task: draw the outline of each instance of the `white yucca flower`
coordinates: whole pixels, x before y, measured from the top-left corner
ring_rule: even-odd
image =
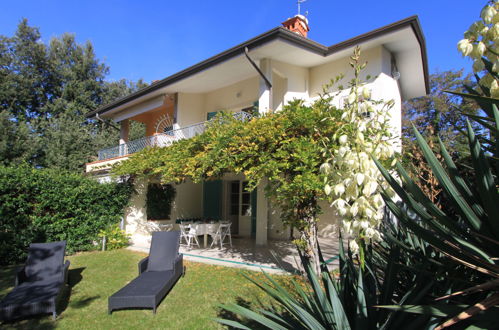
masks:
[[[353,90],[352,91],[349,95],[347,100],[349,104],[355,103],[354,102],[356,99],[356,95]]]
[[[357,202],[354,202],[350,208],[349,211],[351,215],[351,216],[355,217],[358,213],[359,211],[359,206]]]
[[[487,6],[484,7],[481,12],[481,17],[486,24],[488,24],[492,23],[492,21],[497,12],[492,6],[487,5]]]
[[[335,195],[337,196],[341,196],[345,191],[345,187],[342,183],[338,183],[340,184],[335,185],[333,190],[334,190]]]
[[[371,196],[377,189],[378,188],[378,184],[374,181],[368,181],[364,186],[363,191],[362,189],[363,194],[367,196]]]
[[[458,49],[463,55],[464,56],[469,56],[473,50],[473,46],[468,39],[462,39],[462,40],[458,42]]]
[[[362,94],[363,98],[366,99],[366,100],[371,98],[371,90],[366,87],[364,89],[363,87]]]
[[[327,163],[323,163],[320,167],[320,172],[325,174],[329,174],[331,169],[331,164]]]
[[[364,182],[365,176],[363,173],[358,173],[355,175],[355,179],[356,181],[359,186]]]
[[[345,135],[343,135],[339,137],[339,140],[338,140],[341,145],[343,145],[347,143],[348,139],[349,138]]]
[[[486,51],[486,47],[484,43],[481,41],[473,45],[473,50],[471,54],[470,53],[471,57],[472,57],[478,60],[479,59],[483,56],[485,51]]]
[[[348,148],[346,147],[340,147],[338,150],[338,154],[340,157],[344,157],[347,152],[348,152]]]
[[[369,218],[373,217],[373,212],[371,208],[367,207],[366,209],[365,207],[364,213],[367,218]]]
[[[349,247],[351,251],[354,255],[358,253],[359,249],[359,245],[358,244],[355,240],[351,240],[349,243]]]
[[[368,239],[372,239],[376,234],[376,230],[370,227],[365,230],[365,234]]]
[[[331,188],[329,184],[326,184],[324,188],[324,191],[326,195],[330,195],[331,191]]]

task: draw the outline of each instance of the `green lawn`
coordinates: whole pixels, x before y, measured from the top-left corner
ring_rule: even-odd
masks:
[[[130,310],[116,311],[111,315],[107,315],[107,298],[113,293],[137,276],[137,262],[145,255],[125,250],[83,253],[66,258],[71,261],[69,280],[70,290],[66,290],[66,294],[61,305],[63,311],[55,322],[48,316],[41,316],[14,323],[2,324],[1,329],[50,329],[54,328],[67,329],[211,329],[221,327],[211,319],[221,315],[217,304],[232,302],[244,302],[251,305],[256,303],[258,299],[266,300],[262,293],[245,279],[238,269],[216,266],[184,261],[187,268],[186,274],[176,285],[159,306],[156,316],[149,310]],[[15,266],[0,270],[0,297],[6,294],[13,286]],[[255,272],[249,272],[254,276],[264,276]]]

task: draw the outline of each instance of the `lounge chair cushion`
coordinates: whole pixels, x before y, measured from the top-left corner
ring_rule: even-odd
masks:
[[[133,280],[114,295],[118,297],[123,296],[146,297],[153,296],[157,295],[160,290],[170,281],[175,281],[173,271],[149,271],[143,273],[138,277]]]
[[[63,242],[43,243],[34,243],[29,246],[28,257],[26,262],[25,273],[29,281],[35,281],[47,279],[54,277],[60,276],[63,270],[64,255],[66,242],[62,241]]]
[[[178,253],[180,234],[178,231],[172,231],[168,232],[153,232],[149,257],[147,271],[169,271],[174,269],[174,263]]]
[[[57,281],[47,280],[42,280],[34,282],[25,282],[19,285],[12,291],[2,300],[1,305],[29,305],[34,303],[38,303],[48,301],[55,298],[58,294],[60,289],[61,283]]]

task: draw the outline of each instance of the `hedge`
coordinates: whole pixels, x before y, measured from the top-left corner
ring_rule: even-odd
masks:
[[[45,169],[37,169],[26,167],[0,167],[0,264],[9,264],[21,261],[25,258],[26,248],[33,242],[42,242],[67,240],[67,253],[93,249],[98,237],[99,232],[111,224],[119,222],[128,203],[132,189],[129,183],[107,183],[101,184],[90,178],[77,174]]]

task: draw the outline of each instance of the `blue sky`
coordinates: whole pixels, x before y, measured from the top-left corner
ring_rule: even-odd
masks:
[[[297,13],[296,0],[233,1],[199,1],[191,0],[173,1],[169,0],[157,1],[102,0],[40,1],[23,0],[3,2],[0,14],[0,34],[12,36],[20,19],[25,16],[31,24],[40,28],[44,41],[67,32],[75,33],[79,42],[91,41],[99,58],[112,68],[108,80],[124,78],[135,80],[143,77],[147,82],[163,78],[277,26],[287,18]],[[346,1],[334,0],[309,0],[302,5],[302,12],[307,11],[311,30],[308,37],[328,46],[412,15],[418,15],[426,38],[430,71],[464,68],[470,70],[471,63],[457,52],[456,45],[469,25],[478,18],[481,9],[487,1],[473,0],[421,0],[417,1],[367,0]]]

